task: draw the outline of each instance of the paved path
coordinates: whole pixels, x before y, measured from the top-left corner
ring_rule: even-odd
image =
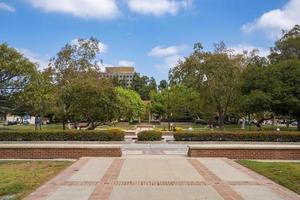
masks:
[[[235,199],[240,200],[299,200],[300,196],[245,168],[231,160],[223,158],[189,158],[181,156],[161,155],[140,155],[136,154],[126,155],[121,158],[83,158],[79,160],[56,177],[25,199],[28,200],[99,200],[103,199],[122,200],[178,200],[182,199],[187,200],[231,200]]]
[[[186,144],[169,144],[165,143],[159,144],[138,144],[132,143],[130,144],[123,144],[122,147],[122,151],[125,156],[128,155],[180,155],[182,156],[187,155],[188,147]]]

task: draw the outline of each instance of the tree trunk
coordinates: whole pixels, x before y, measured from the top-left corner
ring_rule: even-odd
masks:
[[[264,118],[259,119],[256,123],[254,122],[253,122],[256,126],[257,128],[261,129],[262,127],[262,123],[267,119]]]
[[[224,124],[225,116],[224,115],[220,113],[219,116],[219,128],[222,130],[224,130]]]
[[[297,131],[300,131],[300,118],[297,118]]]
[[[66,130],[66,124],[64,118],[63,121],[63,130]]]
[[[94,122],[93,121],[91,122],[90,123],[88,127],[87,130],[94,130],[96,127]]]
[[[268,118],[264,117],[260,119],[255,123],[256,122],[252,122],[256,125],[257,128],[261,129],[262,127],[262,123],[266,120],[274,119],[274,117],[273,116]],[[274,120],[273,121],[274,123]]]

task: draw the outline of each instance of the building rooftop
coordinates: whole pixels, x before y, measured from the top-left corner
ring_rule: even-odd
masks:
[[[118,67],[106,67],[106,72],[109,73],[113,73],[111,74],[116,73],[133,73],[135,72],[135,68],[133,67],[125,66],[122,66]]]

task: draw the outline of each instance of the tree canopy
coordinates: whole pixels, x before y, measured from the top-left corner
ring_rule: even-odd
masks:
[[[15,109],[12,104],[10,100],[14,94],[22,92],[29,82],[31,81],[32,77],[36,72],[36,65],[30,61],[15,49],[10,47],[6,44],[0,44],[0,114],[3,114],[7,112],[11,112]]]
[[[201,95],[206,105],[209,104],[212,111],[218,113],[219,124],[221,128],[223,128],[226,115],[228,113],[229,109],[235,102],[239,94],[239,87],[240,75],[242,70],[241,66],[243,60],[241,55],[234,55],[230,53],[223,43],[215,44],[215,52],[206,52],[202,50],[202,46],[196,45],[196,49],[192,55],[186,58],[186,60],[174,68],[171,72],[171,83],[176,84],[184,84],[197,90]]]
[[[117,87],[115,90],[116,92],[118,104],[118,117],[127,119],[130,123],[131,122],[135,120],[138,120],[144,115],[145,111],[145,107],[144,103],[141,99],[140,95],[136,92],[130,89],[126,89],[121,87]]]

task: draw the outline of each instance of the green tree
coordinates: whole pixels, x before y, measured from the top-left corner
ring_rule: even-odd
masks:
[[[164,99],[164,105],[166,109],[169,105],[169,111],[172,115],[173,120],[174,119],[179,119],[200,118],[200,109],[202,105],[202,103],[201,98],[199,94],[194,88],[185,86],[183,85],[175,85],[170,88],[170,90],[166,89],[163,93]]]
[[[195,45],[194,53],[188,57],[171,71],[170,76],[171,83],[175,84],[182,83],[190,87],[196,88],[206,105],[210,105],[211,113],[217,113],[218,120],[220,128],[224,129],[224,122],[230,108],[234,106],[239,96],[240,78],[243,62],[243,55],[234,55],[226,48],[224,43],[215,44],[215,52],[206,52],[202,50],[202,45]]]
[[[150,94],[150,108],[149,108],[151,113],[155,115],[160,119],[166,114],[166,107],[163,105],[165,104],[164,99],[162,95],[162,91],[164,90],[160,90],[159,92],[153,91]]]
[[[247,64],[245,69],[242,74],[241,89],[241,93],[242,95],[239,102],[239,109],[244,116],[247,115],[250,122],[251,116],[255,116],[257,122],[254,122],[258,128],[261,128],[261,124],[266,120],[273,118],[273,114],[270,114],[272,105],[272,98],[270,92],[270,86],[278,81],[271,76],[267,74],[271,71],[269,71],[269,63],[267,59],[259,56],[255,54],[249,54],[247,58]]]
[[[242,88],[242,92],[244,96],[242,99],[241,106],[249,112],[268,112],[270,111],[278,116],[283,116],[296,118],[298,122],[298,129],[300,132],[300,77],[300,28],[297,24],[292,30],[283,32],[282,38],[275,42],[275,47],[271,48],[271,53],[269,57],[270,63],[266,62],[264,58],[253,60],[257,62],[251,62],[244,72]],[[258,122],[262,122],[267,117],[262,117]]]
[[[281,62],[279,61],[290,59],[295,59],[300,60],[300,27],[299,25],[295,25],[291,30],[287,31],[283,31],[283,35],[280,39],[275,42],[275,46],[271,48],[271,54],[269,55],[269,59],[270,59],[272,63]]]
[[[300,26],[296,25],[289,31],[284,31],[282,38],[275,42],[275,47],[271,48],[271,54],[269,58],[272,64],[272,73],[273,77],[277,80],[277,84],[272,87],[273,105],[273,110],[278,114],[283,115],[287,115],[297,119],[298,127],[298,131],[300,131],[300,94],[299,90],[300,86],[299,78],[300,68]]]
[[[38,115],[42,117],[48,116],[54,112],[53,108],[55,105],[56,95],[55,93],[56,89],[52,79],[52,71],[50,68],[42,72],[38,71],[32,76],[31,80],[24,89],[24,90],[15,97],[16,104],[19,105],[15,111],[16,114],[24,115],[25,113],[33,115],[33,116]]]
[[[172,87],[161,90],[158,92],[151,92],[150,96],[151,102],[151,112],[155,114],[160,117],[166,116],[167,114],[172,115],[171,117],[176,120],[179,119],[189,119],[193,118],[196,119],[200,118],[201,114],[201,110],[200,109],[202,105],[202,99],[197,91],[193,88],[182,85],[173,85]]]
[[[166,89],[168,86],[168,82],[165,80],[161,80],[159,84],[158,89],[161,90]]]
[[[88,72],[81,72],[75,77],[70,81],[68,87],[65,88],[61,98],[65,105],[65,111],[68,117],[68,119],[76,124],[78,122],[87,122],[88,130],[94,130],[97,126],[106,124],[110,125],[116,120],[117,106],[117,101],[116,94],[113,87],[112,83],[108,80],[99,78],[99,73],[95,73],[93,70]]]
[[[50,65],[54,70],[54,75],[57,88],[56,94],[57,94],[57,111],[56,115],[62,119],[64,129],[67,121],[74,120],[73,118],[77,119],[78,118],[73,111],[74,107],[70,106],[75,104],[75,100],[71,98],[74,95],[87,95],[83,92],[87,92],[94,89],[97,95],[103,94],[99,91],[96,91],[97,86],[101,87],[103,83],[96,82],[97,85],[93,85],[89,82],[86,83],[93,87],[89,90],[80,92],[77,94],[73,94],[69,91],[75,91],[74,84],[78,87],[81,80],[84,84],[84,78],[91,76],[97,76],[97,79],[100,79],[100,72],[99,61],[96,60],[97,56],[100,52],[99,45],[99,41],[93,37],[89,39],[79,39],[74,43],[65,45],[62,50],[57,53],[56,57],[51,59]],[[111,117],[107,117],[107,121],[100,117],[91,117],[85,116],[82,114],[78,117],[87,120],[90,124],[90,129],[93,129],[97,124],[111,120]],[[89,105],[96,106],[95,102],[89,101],[82,102],[86,107],[88,103]],[[76,96],[80,99],[84,99],[89,100],[88,96],[82,97]],[[82,86],[78,88],[85,89],[83,84]],[[95,107],[95,112],[99,109]],[[97,107],[102,106],[100,103]],[[95,123],[100,120],[101,122],[97,123]],[[77,83],[73,81],[79,81]],[[85,112],[83,109],[81,112]],[[70,95],[69,97],[65,95]]]
[[[140,95],[136,92],[130,89],[126,89],[121,87],[118,87],[115,89],[117,96],[119,111],[119,115],[117,115],[121,118],[126,118],[129,122],[133,122],[131,121],[139,119],[145,114],[145,106],[142,100],[141,99]]]
[[[31,62],[15,49],[10,47],[6,44],[0,44],[0,114],[4,114],[8,112],[12,112],[15,109],[13,105],[15,105],[11,101],[12,96],[23,91],[23,90],[30,81],[32,76],[36,71],[36,67],[34,63]]]
[[[135,72],[133,79],[131,87],[131,89],[135,91],[140,95],[143,100],[150,100],[150,92],[153,91],[157,91],[157,85],[155,80],[153,77],[149,78],[148,76],[141,76],[140,74],[136,73]]]

